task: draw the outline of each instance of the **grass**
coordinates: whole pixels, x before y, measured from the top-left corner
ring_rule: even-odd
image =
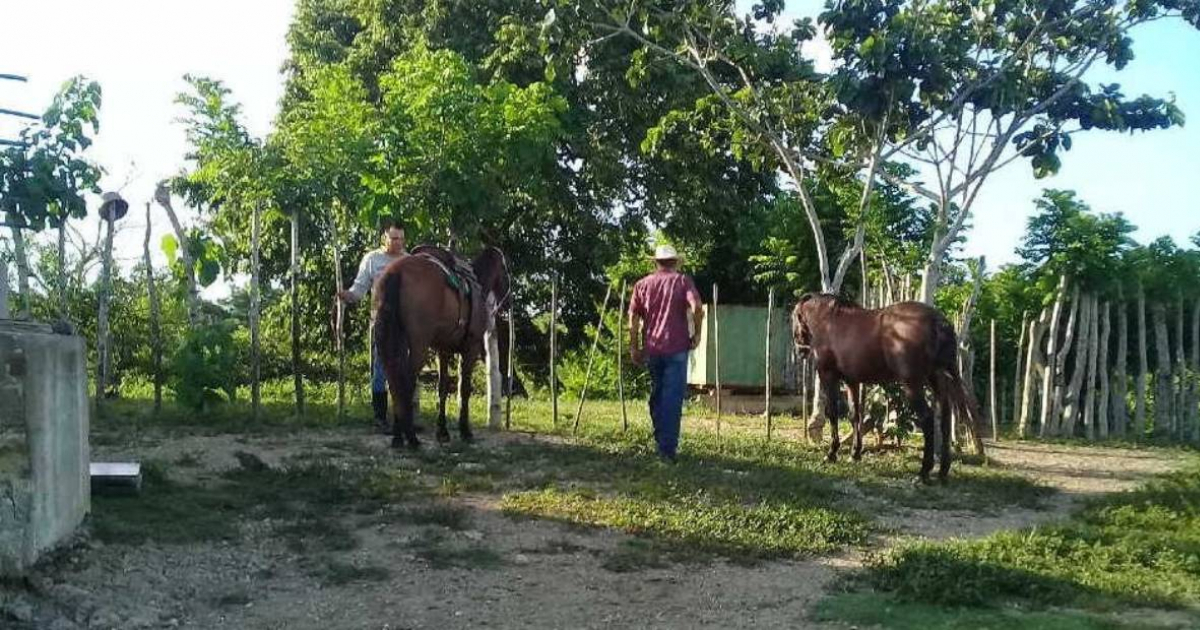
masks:
[[[1065,523],[1047,527],[1000,533],[978,540],[911,544],[874,559],[861,579],[862,584],[897,601],[940,607],[968,606],[983,609],[1015,605],[1037,609],[1060,607],[1105,612],[1137,606],[1157,608],[1190,608],[1193,612],[1200,603],[1200,468],[1194,465],[1186,470],[1166,475],[1139,490],[1093,501]],[[1193,621],[1200,626],[1200,614]]]
[[[1047,610],[1029,610],[1013,607],[984,609],[944,606],[898,600],[888,595],[855,593],[835,596],[824,600],[818,604],[813,616],[818,621],[835,621],[858,627],[875,627],[893,630],[954,630],[965,628],[980,630],[1007,630],[1013,628],[1028,630],[1109,630],[1147,628],[1155,626],[1125,623],[1080,611]]]

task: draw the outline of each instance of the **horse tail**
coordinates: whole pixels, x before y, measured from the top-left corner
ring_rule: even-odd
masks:
[[[948,404],[960,421],[968,426],[973,449],[977,455],[984,455],[984,448],[980,431],[982,424],[980,417],[978,403],[971,388],[965,382],[956,366],[951,368],[941,370],[934,375],[937,390],[943,397],[943,404]]]
[[[373,289],[375,320],[373,331],[378,359],[382,364],[389,381],[398,381],[406,371],[398,368],[407,364],[410,346],[401,308],[401,274],[398,269],[389,268],[378,279]]]
[[[983,454],[983,445],[980,436],[981,422],[978,403],[970,385],[964,381],[958,365],[958,339],[953,327],[944,317],[938,317],[937,325],[936,364],[938,368],[934,375],[937,391],[941,392],[946,403],[960,420],[968,424],[975,451],[979,454]]]

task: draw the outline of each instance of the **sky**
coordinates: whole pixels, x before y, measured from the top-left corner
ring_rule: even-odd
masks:
[[[140,258],[146,202],[151,199],[155,182],[183,169],[186,144],[174,96],[184,88],[183,74],[205,75],[224,81],[244,108],[244,119],[252,134],[268,134],[284,84],[280,69],[287,54],[285,35],[292,16],[294,0],[106,0],[0,0],[0,72],[26,75],[28,83],[0,82],[0,105],[40,114],[63,81],[79,73],[99,82],[103,90],[101,130],[91,156],[108,171],[101,183],[103,190],[118,190],[131,204],[131,212],[119,225],[116,256],[125,264]],[[978,198],[963,254],[988,256],[989,268],[1011,261],[1036,197],[1047,187],[1073,189],[1097,211],[1122,212],[1139,228],[1134,237],[1144,243],[1166,233],[1182,244],[1200,230],[1200,206],[1191,181],[1200,171],[1200,47],[1200,33],[1176,22],[1159,22],[1134,32],[1136,58],[1122,73],[1096,72],[1091,79],[1123,84],[1126,94],[1176,95],[1179,105],[1192,122],[1183,128],[1131,136],[1099,132],[1078,134],[1058,176],[1036,181],[1026,166],[1018,163],[993,176]],[[818,0],[789,1],[786,17],[816,16],[824,3]],[[156,205],[153,242],[157,244],[169,226]],[[0,116],[0,137],[14,137],[16,121]],[[819,42],[805,50],[819,60],[829,58]],[[84,232],[95,234],[94,217]],[[739,0],[739,8],[752,3]]]

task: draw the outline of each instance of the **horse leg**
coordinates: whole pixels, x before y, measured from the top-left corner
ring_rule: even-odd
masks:
[[[449,370],[450,354],[446,352],[439,352],[438,357],[438,401],[437,438],[439,442],[444,443],[449,442],[450,436],[447,428],[446,413],[446,400],[450,391],[450,379]]]
[[[951,465],[951,416],[952,410],[950,396],[945,392],[939,392],[941,410],[940,427],[941,443],[939,467],[939,482],[945,484]]]
[[[854,433],[854,445],[852,455],[853,461],[860,461],[862,456],[863,444],[863,406],[862,393],[863,387],[859,384],[847,384],[847,389],[851,399],[852,409],[852,426]]]
[[[391,361],[385,364],[385,372],[393,402],[394,414],[393,418],[392,447],[397,448],[407,445],[411,449],[417,449],[421,442],[417,439],[413,423],[414,412],[412,394],[419,365],[414,365],[414,355],[408,357]]]
[[[831,433],[831,444],[825,461],[832,463],[837,462],[837,455],[840,445],[838,426],[840,415],[840,408],[838,399],[839,389],[837,380],[831,376],[827,378],[823,374],[821,378],[826,404],[826,417],[830,425]]]
[[[462,353],[460,360],[459,374],[460,378],[459,387],[460,410],[459,415],[459,429],[461,439],[465,442],[473,441],[473,434],[470,427],[469,416],[469,403],[473,388],[471,377],[473,368],[479,357],[479,351],[472,349]]]
[[[922,386],[907,385],[906,390],[910,405],[917,416],[919,421],[924,440],[922,463],[918,479],[919,483],[929,483],[929,474],[933,467],[934,449],[934,416],[926,400]]]

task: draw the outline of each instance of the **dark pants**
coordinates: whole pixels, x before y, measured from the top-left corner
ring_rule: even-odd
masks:
[[[650,374],[652,386],[649,402],[649,407],[654,429],[654,434],[659,454],[668,457],[674,457],[678,448],[683,400],[686,390],[686,374],[688,359],[688,350],[679,353],[667,355],[652,355],[647,357],[647,367]]]

